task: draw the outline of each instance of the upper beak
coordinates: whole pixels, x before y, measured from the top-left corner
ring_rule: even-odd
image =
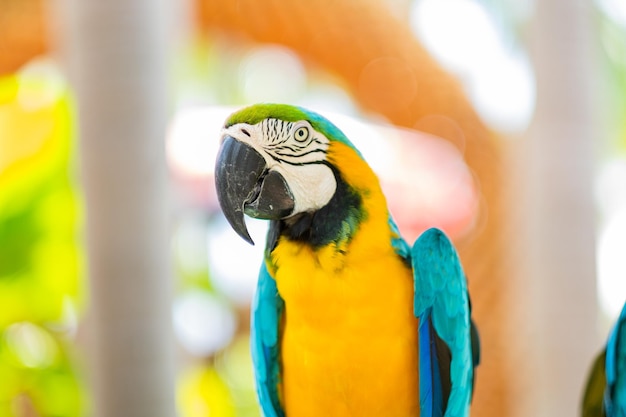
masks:
[[[284,178],[279,173],[269,170],[264,159],[253,147],[226,135],[218,153],[216,165],[215,177],[218,200],[226,218],[235,231],[250,244],[254,244],[248,232],[244,219],[244,213],[256,218],[278,220],[291,214],[294,208],[294,198]]]

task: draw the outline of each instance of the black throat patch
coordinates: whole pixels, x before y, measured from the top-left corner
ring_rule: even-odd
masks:
[[[271,221],[266,248],[270,252],[274,249],[280,236],[284,236],[291,240],[308,243],[314,248],[318,248],[334,242],[338,243],[350,240],[364,218],[365,213],[361,196],[345,182],[336,168],[327,163],[331,169],[337,183],[336,191],[327,205],[314,212],[298,214],[288,219]]]

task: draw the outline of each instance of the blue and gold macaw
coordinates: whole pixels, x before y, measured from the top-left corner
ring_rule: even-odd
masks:
[[[388,211],[378,179],[359,152],[337,127],[316,113],[291,105],[259,104],[242,109],[229,117],[222,131],[222,141],[216,164],[216,186],[220,204],[229,223],[240,236],[252,244],[244,220],[244,215],[271,221],[252,311],[252,352],[259,399],[265,417],[348,416],[424,417],[437,416],[467,416],[473,389],[474,368],[478,362],[478,336],[470,316],[470,307],[465,276],[453,245],[439,229],[425,231],[412,248],[403,240]]]
[[[625,304],[617,321],[609,335],[606,347],[597,357],[592,367],[583,399],[582,417],[626,417],[626,304]]]

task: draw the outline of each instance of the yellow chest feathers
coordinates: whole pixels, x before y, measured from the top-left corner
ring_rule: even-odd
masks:
[[[281,341],[282,397],[287,417],[296,417],[328,415],[337,416],[391,416],[406,417],[419,415],[419,398],[417,320],[413,316],[413,280],[411,270],[394,252],[389,242],[389,228],[381,228],[377,233],[373,226],[369,232],[367,220],[343,252],[331,246],[315,250],[306,244],[281,239],[272,254],[278,291],[285,302],[285,319],[283,323]],[[373,236],[381,233],[385,236]]]

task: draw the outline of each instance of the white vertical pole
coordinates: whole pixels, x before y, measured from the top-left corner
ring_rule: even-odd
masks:
[[[96,417],[175,417],[173,366],[173,347],[170,316],[171,282],[168,248],[168,200],[164,145],[167,116],[167,0],[65,0],[66,51],[78,104],[82,178],[86,196],[88,257],[90,281],[91,368]]]
[[[520,398],[520,415],[542,417],[579,415],[584,383],[592,358],[599,346],[597,336],[597,309],[595,271],[595,215],[592,196],[594,142],[598,137],[594,114],[592,35],[590,25],[590,2],[583,0],[551,0],[535,2],[535,15],[529,29],[531,50],[536,72],[537,98],[535,117],[527,136],[526,152],[520,166],[528,186],[522,214],[525,226],[525,245],[517,259],[528,262],[521,280],[528,290],[524,306],[524,335],[519,342],[527,347],[525,358],[520,358],[519,368],[532,373],[526,383],[526,397]]]

